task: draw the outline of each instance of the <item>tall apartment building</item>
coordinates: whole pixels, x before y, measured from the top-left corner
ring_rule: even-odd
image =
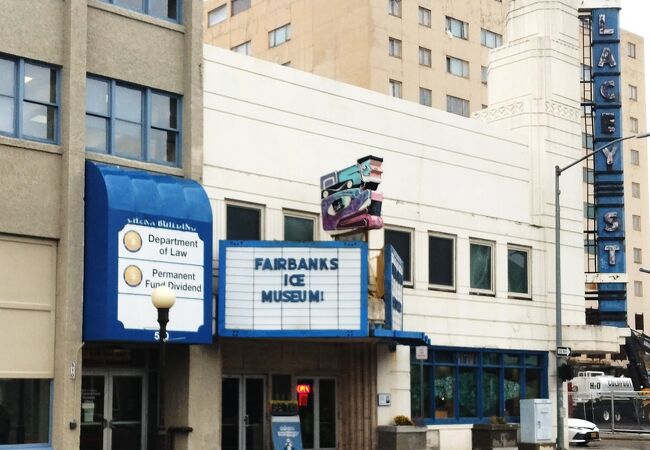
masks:
[[[206,0],[204,4],[204,42],[263,59],[461,115],[468,116],[489,104],[488,93],[489,51],[505,43],[505,23],[510,4],[509,0],[460,0],[432,1],[368,0],[351,3],[341,0],[318,2],[306,0]],[[624,144],[627,269],[629,275],[628,292],[628,322],[633,329],[644,330],[644,318],[650,317],[650,305],[643,301],[644,283],[649,288],[650,279],[639,271],[645,254],[650,254],[650,244],[643,230],[650,224],[648,208],[647,144],[642,140],[629,140]],[[624,30],[621,41],[624,95],[622,101],[625,120],[624,135],[643,131],[646,124],[643,38]],[[585,219],[594,212],[585,186]]]
[[[3,343],[0,353],[0,447],[74,449],[131,448],[120,440],[138,435],[144,444],[156,428],[147,425],[146,400],[152,398],[144,387],[156,385],[148,361],[156,357],[153,345],[82,342],[82,314],[84,294],[84,253],[85,165],[90,164],[150,177],[154,174],[190,178],[200,178],[202,141],[202,95],[200,71],[202,56],[202,2],[198,0],[133,0],[6,0],[0,18],[0,242],[0,338]],[[99,261],[91,261],[92,270],[99,272],[106,267]],[[130,415],[126,422],[120,423],[119,413]],[[117,400],[125,397],[136,399],[128,404]]]

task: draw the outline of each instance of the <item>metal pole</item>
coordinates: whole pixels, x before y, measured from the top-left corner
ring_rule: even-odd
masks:
[[[158,311],[158,321],[160,328],[158,342],[159,353],[158,358],[158,396],[159,400],[158,409],[158,418],[157,429],[158,435],[157,450],[167,450],[167,431],[165,425],[164,415],[165,411],[165,348],[166,328],[169,317],[169,308],[160,308]]]
[[[611,430],[613,434],[615,427],[615,411],[614,394],[612,390],[611,395]]]
[[[556,349],[562,346],[562,321],[561,298],[561,266],[560,243],[560,190],[559,181],[562,170],[556,164],[555,169],[555,264],[556,268],[555,279],[556,284],[555,288],[556,294]],[[559,367],[559,358],[556,352],[556,381],[557,423],[557,450],[565,450],[564,439],[563,400],[563,383],[557,372]]]

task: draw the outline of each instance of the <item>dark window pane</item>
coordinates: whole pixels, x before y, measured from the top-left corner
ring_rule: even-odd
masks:
[[[94,113],[99,115],[108,116],[108,102],[109,86],[108,82],[91,78],[87,78],[86,83],[86,111]]]
[[[96,151],[107,152],[107,140],[108,120],[103,118],[87,115],[86,118],[86,147]]]
[[[285,241],[306,242],[310,242],[314,240],[313,232],[314,230],[314,221],[311,219],[288,216],[284,216],[284,237]]]
[[[141,131],[141,126],[133,123],[116,120],[115,123],[114,153],[121,156],[138,159],[142,159],[141,144],[142,140]]]
[[[435,405],[435,418],[451,418],[455,417],[454,408],[455,384],[454,368],[446,366],[436,366],[434,370]]]
[[[525,364],[526,366],[537,367],[541,366],[541,361],[540,363],[541,357],[538,355],[526,355],[525,358]]]
[[[117,85],[115,89],[115,113],[116,117],[122,119],[138,123],[142,122],[142,92],[139,90]]]
[[[456,363],[455,352],[447,351],[435,351],[435,362],[440,363]]]
[[[152,93],[151,98],[151,117],[152,125],[156,127],[177,129],[178,125],[178,100],[177,98],[161,94]]]
[[[23,134],[30,137],[47,140],[54,140],[55,136],[56,108],[24,101],[23,106],[22,122],[23,128]]]
[[[115,0],[114,2],[116,5],[142,12],[144,11],[143,4],[143,0]]]
[[[514,354],[505,354],[503,358],[504,358],[504,365],[519,365],[521,360],[520,355]]]
[[[514,417],[519,416],[519,403],[521,396],[520,390],[521,389],[519,377],[520,373],[520,369],[514,368],[506,368],[504,371],[504,387],[505,409],[504,416],[509,417]]]
[[[334,380],[326,379],[321,379],[319,382],[319,435],[321,448],[336,448],[336,399],[335,384]]]
[[[46,103],[56,103],[56,70],[41,66],[25,63],[24,70],[25,71],[24,78],[24,98],[30,100]]]
[[[499,407],[499,368],[485,368],[483,372],[482,388],[483,392],[483,409],[482,416],[487,417],[500,416]]]
[[[402,259],[404,263],[404,279],[407,283],[411,281],[411,233],[409,232],[386,229],[385,232],[385,245],[389,244],[393,246],[398,254]]]
[[[459,352],[459,364],[466,365],[478,365],[478,353],[472,352]]]
[[[528,277],[528,257],[529,253],[526,251],[508,249],[508,291],[514,293],[529,294]]]
[[[240,403],[240,387],[238,378],[222,378],[222,392],[221,396],[222,408],[222,419],[221,448],[224,450],[239,450],[239,429],[240,411],[239,407]]]
[[[272,377],[272,396],[271,400],[292,400],[291,375],[277,374],[273,374]]]
[[[15,97],[15,63],[11,61],[0,58],[0,96]]]
[[[454,287],[454,240],[450,238],[446,238],[435,236],[429,236],[429,284]]]
[[[251,0],[232,0],[231,8],[232,14],[233,16],[241,12],[250,8],[251,6]]]
[[[14,99],[9,97],[0,96],[0,132],[3,132],[13,134],[15,133],[14,124]]]
[[[483,364],[486,365],[499,365],[499,354],[495,353],[484,353],[483,356]]]
[[[227,223],[226,238],[229,240],[259,240],[261,236],[260,229],[261,222],[260,217],[260,210],[254,208],[250,208],[231,205],[227,205]]]
[[[314,379],[297,379],[295,383],[309,385],[312,393],[307,395],[307,401],[305,404],[299,405],[299,411],[303,448],[309,449],[314,447],[315,438],[314,433],[315,424],[314,391]]]
[[[461,367],[459,370],[460,380],[459,405],[459,417],[477,417],[477,378],[478,370],[474,368]]]
[[[177,21],[179,20],[178,13],[178,5],[177,0],[149,0],[149,14],[156,17]]]
[[[541,370],[527,369],[526,372],[526,387],[525,398],[529,399],[534,398],[541,398]]]
[[[149,152],[148,159],[153,161],[175,163],[176,161],[176,154],[178,133],[173,131],[168,131],[156,129],[151,129],[150,131]]]
[[[49,443],[50,381],[46,379],[0,379],[0,445],[39,443]]]
[[[492,246],[470,243],[470,288],[484,290],[492,290]]]
[[[422,379],[420,376],[420,363],[411,365],[411,417],[419,417],[432,418],[433,416],[431,409],[431,386],[430,382],[432,366],[422,364]],[[421,406],[423,410],[421,413]]]

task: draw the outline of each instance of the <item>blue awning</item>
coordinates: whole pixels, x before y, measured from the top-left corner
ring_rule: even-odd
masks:
[[[84,341],[155,341],[158,328],[156,320],[157,314],[150,300],[151,291],[161,284],[169,287],[176,293],[176,304],[170,309],[169,334],[168,338],[170,343],[210,343],[212,338],[212,212],[206,192],[197,181],[102,164],[86,161],[85,199]]]
[[[410,331],[394,330],[379,328],[375,328],[371,330],[371,336],[387,340],[394,344],[413,346],[427,345],[427,346],[431,345],[430,339],[424,332]]]

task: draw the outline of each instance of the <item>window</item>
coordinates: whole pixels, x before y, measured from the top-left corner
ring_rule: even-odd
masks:
[[[629,97],[630,99],[635,101],[638,100],[638,94],[637,87],[633,85],[628,85],[629,91]]]
[[[530,258],[531,250],[530,248],[515,246],[508,246],[508,294],[512,296],[531,298],[530,279],[531,270],[530,267]]]
[[[591,255],[595,255],[597,247],[597,244],[595,239],[585,239],[584,242],[584,249],[586,254]]]
[[[180,162],[180,117],[181,99],[175,95],[137,86],[124,84],[114,80],[104,79],[88,76],[86,87],[86,149],[90,151],[109,154],[127,158],[178,166]]]
[[[429,234],[429,255],[429,286],[434,289],[455,290],[455,252],[456,240],[455,236],[433,234]]]
[[[586,167],[583,167],[583,182],[593,184],[594,182],[594,170]]]
[[[0,429],[0,446],[20,444],[49,444],[50,400],[50,379],[9,379],[0,379]]]
[[[149,15],[174,22],[180,22],[181,1],[177,0],[101,0],[101,1]]]
[[[639,157],[639,151],[632,149],[631,150],[631,164],[634,165],[638,166],[640,164]]]
[[[583,202],[583,214],[585,219],[587,219],[591,220],[595,219],[595,204],[587,202]]]
[[[485,85],[487,85],[488,81],[488,67],[484,66],[481,66],[481,82]]]
[[[498,34],[485,29],[481,29],[481,44],[489,48],[494,48],[498,47],[502,45],[502,35]]]
[[[401,230],[386,228],[385,231],[385,244],[393,246],[393,247],[402,259],[404,264],[404,280],[405,284],[412,284],[411,266],[412,244],[412,231]]]
[[[231,12],[232,16],[236,15],[246,10],[250,9],[251,5],[251,0],[232,0],[231,5]]]
[[[635,182],[632,182],[632,196],[635,198],[640,198],[640,184]]]
[[[447,112],[467,117],[469,117],[469,101],[464,99],[448,95],[447,96]]]
[[[208,14],[208,27],[213,26],[227,19],[227,6],[228,5],[224,4],[212,10]]]
[[[638,127],[638,119],[633,117],[631,117],[629,118],[630,122],[630,131],[634,133],[638,133],[639,128]]]
[[[464,60],[448,56],[446,58],[447,72],[457,76],[468,78],[469,76],[469,62]]]
[[[633,251],[633,259],[634,263],[642,264],[642,249],[638,248],[634,248]]]
[[[58,143],[58,131],[60,98],[58,86],[59,82],[59,70],[51,66],[19,59],[11,59],[0,56],[0,133],[21,139],[25,139],[53,143]]]
[[[272,48],[282,44],[290,40],[291,36],[291,24],[287,24],[269,32],[269,47]]]
[[[309,216],[305,214],[291,213],[285,213],[284,218],[284,241],[303,242],[310,242],[314,241],[316,220],[313,216]]]
[[[641,281],[634,281],[634,295],[638,297],[642,297],[643,295],[643,285]]]
[[[389,93],[392,97],[401,98],[402,98],[402,84],[400,81],[394,80],[390,79],[392,80],[389,80]]]
[[[587,81],[591,80],[591,66],[585,64],[581,64],[581,81]]]
[[[429,358],[421,362],[415,358],[415,350],[411,350],[411,416],[423,419],[425,424],[444,423],[472,423],[498,416],[512,418],[515,422],[519,415],[519,400],[523,399],[548,397],[547,372],[548,361],[545,352],[505,352],[496,350],[429,347]]]
[[[460,20],[450,17],[446,17],[446,31],[453,36],[459,38],[467,40],[469,35],[468,28],[469,24]]]
[[[644,317],[643,313],[639,313],[641,314],[635,314],[635,329],[638,331],[644,331]]]
[[[402,52],[402,44],[401,40],[393,38],[389,38],[389,56],[392,56],[397,58],[401,58]]]
[[[400,0],[388,0],[388,4],[389,14],[397,17],[401,17],[402,13],[402,1]]]
[[[627,45],[627,55],[631,58],[636,58],[636,45],[633,43],[632,42],[628,42]]]
[[[633,215],[632,217],[633,221],[633,230],[636,231],[641,231],[641,216],[637,215]]]
[[[226,239],[231,240],[261,240],[261,209],[258,207],[228,204],[226,210]]]
[[[418,14],[419,24],[426,27],[431,27],[431,11],[428,9],[423,7],[419,7]]]
[[[246,55],[250,55],[251,51],[251,41],[247,41],[232,48],[230,49],[235,52]]]
[[[419,47],[419,64],[425,66],[431,67],[431,50],[423,47]]]
[[[485,294],[494,294],[494,248],[495,244],[493,242],[481,241],[474,241],[470,240],[470,293]]]
[[[583,132],[582,135],[582,144],[583,148],[592,150],[594,149],[593,136],[593,135]]]
[[[432,91],[429,89],[424,88],[420,87],[419,90],[419,101],[421,105],[428,106],[432,106]]]

